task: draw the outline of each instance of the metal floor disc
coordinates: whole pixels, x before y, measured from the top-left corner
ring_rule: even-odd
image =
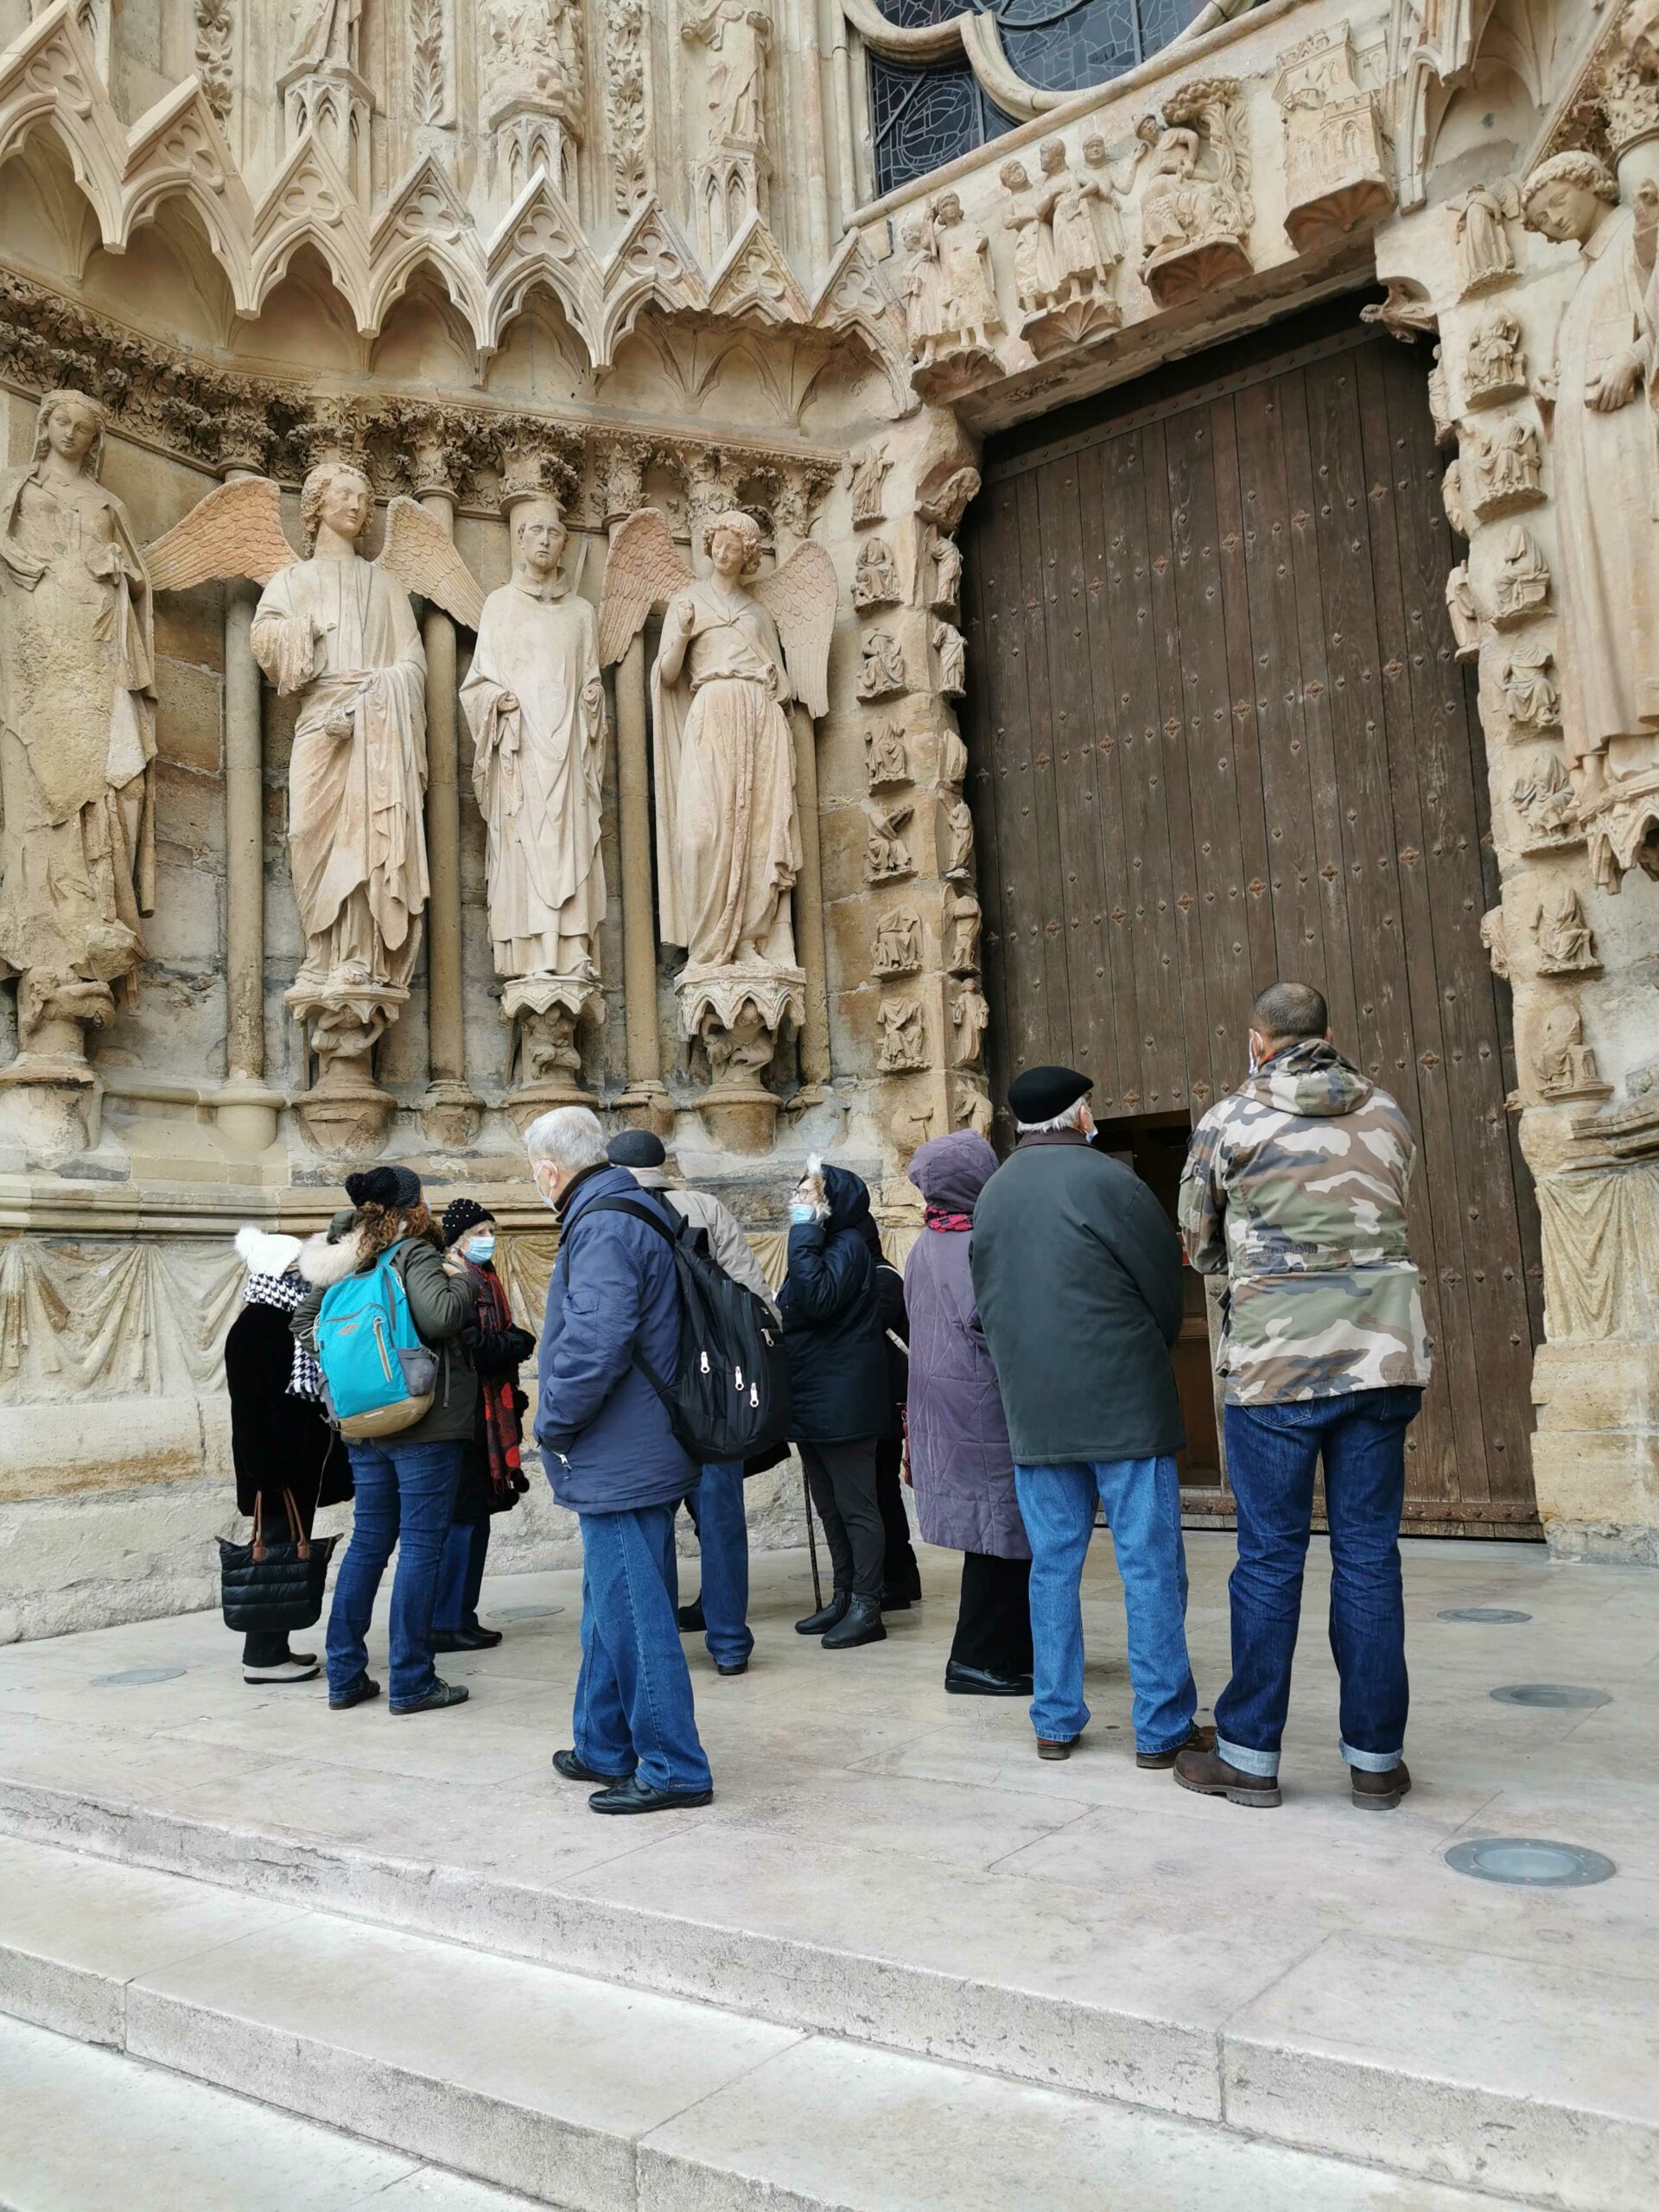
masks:
[[[1594,1708],[1612,1701],[1609,1694],[1592,1688],[1554,1683],[1520,1683],[1494,1688],[1489,1694],[1497,1701],[1530,1708],[1550,1709]]]
[[[1537,1887],[1573,1887],[1591,1885],[1607,1879],[1618,1872],[1615,1861],[1592,1849],[1547,1840],[1515,1838],[1486,1840],[1454,1845],[1445,1853],[1446,1863],[1459,1873],[1506,1885]]]
[[[1452,1622],[1491,1624],[1516,1624],[1529,1621],[1534,1617],[1527,1611],[1499,1607],[1471,1606],[1441,1610],[1437,1615],[1438,1619]]]

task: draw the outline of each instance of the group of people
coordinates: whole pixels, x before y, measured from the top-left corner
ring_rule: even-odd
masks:
[[[1332,1549],[1331,1641],[1341,1681],[1340,1746],[1357,1805],[1386,1810],[1404,1796],[1407,1692],[1400,1555],[1405,1436],[1430,1374],[1420,1290],[1405,1227],[1414,1147],[1402,1109],[1337,1052],[1317,990],[1279,982],[1251,1010],[1249,1075],[1195,1130],[1174,1224],[1133,1169],[1097,1144],[1087,1076],[1059,1067],[1027,1070],[1008,1090],[1018,1141],[1005,1163],[971,1130],[924,1143],[910,1165],[925,1217],[901,1275],[884,1256],[866,1185],[847,1168],[812,1160],[791,1195],[785,1279],[774,1293],[736,1220],[714,1196],[677,1186],[660,1141],[639,1130],[611,1140],[586,1108],[557,1108],[525,1133],[531,1176],[561,1231],[540,1339],[534,1434],[555,1497],[580,1519],[583,1611],[571,1743],[552,1762],[604,1814],[706,1804],[713,1792],[682,1634],[702,1630],[718,1675],[741,1675],[751,1659],[745,1477],[783,1457],[698,1465],[682,1443],[660,1379],[677,1370],[683,1313],[674,1245],[685,1224],[783,1335],[797,1446],[832,1566],[830,1599],[795,1625],[834,1653],[883,1641],[884,1617],[921,1596],[899,1478],[906,1466],[924,1540],[962,1553],[961,1604],[944,1685],[950,1694],[1027,1697],[1039,1758],[1069,1758],[1088,1726],[1080,1582],[1098,1510],[1110,1529],[1123,1592],[1136,1764],[1242,1806],[1274,1806],[1319,1464]],[[246,1231],[247,1300],[227,1351],[241,1503],[291,1490],[306,1528],[318,1503],[356,1491],[354,1531],[339,1574],[326,1643],[330,1707],[345,1711],[378,1695],[364,1643],[372,1601],[395,1543],[388,1703],[395,1714],[440,1708],[467,1696],[436,1676],[433,1655],[495,1643],[476,1618],[491,1516],[520,1494],[518,1372],[537,1345],[512,1322],[485,1207],[458,1198],[435,1225],[410,1169],[383,1166],[347,1179],[352,1206],[308,1243]],[[1170,1357],[1184,1314],[1182,1249],[1192,1268],[1226,1276],[1220,1338],[1228,1473],[1238,1505],[1238,1559],[1230,1580],[1233,1675],[1204,1727],[1185,1638],[1186,1579],[1177,1459],[1185,1440]],[[327,1287],[378,1265],[397,1271],[418,1338],[437,1355],[430,1408],[409,1428],[343,1446],[321,1411],[316,1328]],[[244,1670],[253,1682],[307,1680],[315,1659],[250,1638]],[[698,1527],[702,1590],[679,1605],[674,1529],[683,1504]]]

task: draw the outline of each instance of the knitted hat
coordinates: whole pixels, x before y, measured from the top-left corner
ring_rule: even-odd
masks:
[[[442,1233],[446,1247],[452,1245],[467,1231],[480,1224],[493,1224],[495,1217],[486,1208],[471,1198],[462,1197],[451,1201],[445,1210],[442,1218]]]
[[[632,1169],[662,1167],[667,1158],[665,1148],[660,1139],[648,1129],[627,1128],[611,1139],[607,1147],[607,1158],[611,1164]]]
[[[423,1193],[421,1180],[412,1170],[404,1166],[384,1165],[347,1175],[345,1184],[346,1194],[355,1206],[372,1205],[394,1211],[408,1211],[421,1203]]]
[[[1046,1065],[1022,1071],[1008,1086],[1008,1105],[1017,1122],[1028,1127],[1053,1120],[1090,1093],[1093,1087],[1091,1079],[1078,1071],[1058,1066]]]

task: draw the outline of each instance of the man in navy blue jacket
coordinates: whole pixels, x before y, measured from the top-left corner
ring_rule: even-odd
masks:
[[[562,1107],[538,1118],[525,1136],[535,1186],[558,1217],[562,1240],[550,1285],[539,1358],[540,1387],[535,1433],[556,1498],[579,1516],[584,1554],[582,1661],[574,1703],[575,1748],[555,1753],[554,1765],[566,1778],[603,1784],[588,1800],[595,1812],[628,1814],[710,1802],[712,1777],[696,1730],[691,1685],[670,1589],[676,1507],[698,1480],[698,1469],[675,1439],[665,1408],[636,1359],[643,1358],[659,1378],[672,1378],[679,1362],[680,1295],[668,1240],[646,1221],[599,1202],[623,1199],[676,1226],[665,1207],[625,1168],[608,1164],[601,1123],[587,1108]]]

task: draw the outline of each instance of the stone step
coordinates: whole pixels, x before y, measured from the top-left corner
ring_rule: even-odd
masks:
[[[716,1915],[717,1858],[702,1885],[677,1849],[678,1892],[665,1897],[649,1849],[621,1862],[641,1870],[639,1903],[585,1893],[581,1882],[517,1881],[499,1872],[410,1861],[359,1846],[54,1789],[14,1777],[0,1781],[0,1828],[77,1853],[108,1854],[122,1870],[178,1869],[192,1912],[233,1928],[247,1912],[323,1907],[331,1931],[359,1921],[405,1937],[483,1948],[501,1974],[528,1964],[652,2005],[741,2007],[745,2027],[789,2041],[804,2032],[976,2069],[1018,2082],[1218,2123],[1267,2141],[1583,2212],[1649,2212],[1659,2198],[1659,2123],[1644,2085],[1659,2077],[1659,2030],[1645,1982],[1600,1976],[1590,2035],[1576,1967],[1415,1943],[1398,1948],[1357,1932],[1332,1937],[1258,1997],[1240,2001],[1218,2031],[1102,1969],[1086,1986],[1056,1987],[1007,1962],[1019,1951],[1018,1885],[980,1894],[981,1878],[948,1878],[918,1866],[906,1907],[919,1918],[957,1916],[953,1956],[997,1955],[996,1970],[939,1972],[893,1955],[768,1928],[764,1890],[789,1879],[794,1926],[814,1877],[811,1854],[786,1867],[754,1840],[742,1922],[728,1899]],[[971,1939],[987,1910],[1001,1910],[1005,1923]],[[315,2116],[354,2129],[353,2114],[323,2108]]]
[[[357,2139],[323,2137],[343,2173],[335,2212],[381,2146],[435,2171],[388,2173],[387,2205],[429,2212],[508,2212],[499,2200],[455,2193],[480,2181],[565,2212],[1232,2212],[1258,2202],[1277,2212],[1493,2212],[1518,2200],[1471,2193],[1126,2107],[855,2044],[309,1909],[238,1897],[202,1883],[59,1849],[0,1842],[0,2011],[124,2056],[107,2099],[72,2057],[37,2042],[22,2050],[24,2102],[72,2104],[86,2172],[123,2171],[122,2202],[187,2212],[193,2199],[170,2179],[175,2133],[200,2156],[191,2186],[242,2126],[248,2177],[276,2115],[218,2101],[226,2092]],[[0,2202],[39,2212],[68,2202],[32,2121],[0,2155]],[[310,2197],[246,2197],[248,2212],[307,2212]],[[15,2178],[33,2157],[32,2201]],[[226,2192],[214,2212],[241,2212],[244,2200]],[[100,2186],[78,2202],[107,2202],[118,2192]]]

